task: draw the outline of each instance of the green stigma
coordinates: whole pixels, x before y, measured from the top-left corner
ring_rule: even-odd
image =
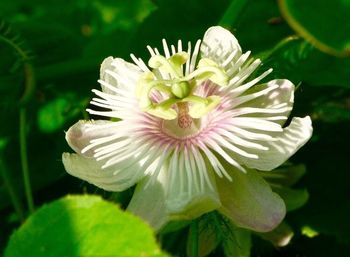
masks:
[[[190,73],[184,75],[184,65],[189,59],[188,53],[184,52],[179,52],[168,58],[160,55],[155,55],[150,58],[148,64],[152,71],[144,73],[139,79],[137,84],[136,95],[139,100],[139,104],[142,110],[150,114],[166,120],[172,120],[176,118],[183,120],[184,117],[188,116],[188,119],[194,118],[195,119],[200,118],[214,109],[220,102],[220,97],[214,95],[206,97],[202,97],[198,96],[193,93],[197,87],[203,85],[204,81],[209,80],[219,86],[226,86],[228,83],[228,77],[222,68],[215,62],[207,58],[200,59],[196,68]],[[166,95],[165,100],[159,102],[152,98],[152,93],[157,92]],[[187,110],[185,114],[183,110]]]

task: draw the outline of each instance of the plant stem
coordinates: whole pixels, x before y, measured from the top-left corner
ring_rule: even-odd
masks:
[[[295,35],[293,35],[285,38],[278,42],[272,49],[265,52],[264,52],[258,56],[262,61],[264,61],[270,58],[274,53],[278,51],[289,43],[293,41],[301,40],[299,36]]]
[[[190,228],[191,234],[190,232],[191,240],[191,257],[198,257],[198,242],[199,238],[198,223],[198,219],[194,220],[193,220],[190,226]]]
[[[3,160],[3,158],[4,157],[0,156],[0,173],[2,177],[4,184],[9,194],[11,201],[18,216],[21,222],[22,221],[23,223],[24,219],[24,214],[22,204],[18,196],[15,191],[12,182],[11,184],[11,179],[7,169],[6,165]]]
[[[247,4],[249,0],[232,0],[231,3],[227,9],[219,22],[220,27],[221,26],[229,29],[235,24],[240,13],[246,5]]]
[[[20,107],[19,114],[19,119],[20,117],[19,123],[20,129],[19,127],[20,149],[21,163],[23,179],[24,183],[25,194],[27,202],[29,212],[32,213],[34,212],[34,206],[32,194],[28,164],[27,153],[26,132],[26,111],[25,107]]]

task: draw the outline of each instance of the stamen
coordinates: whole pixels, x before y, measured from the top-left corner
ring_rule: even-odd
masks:
[[[174,45],[171,45],[172,56],[173,55],[177,54],[176,53],[176,50]]]
[[[190,72],[190,58],[189,58],[186,63],[185,74],[186,75],[188,75]],[[187,49],[188,56],[191,56],[191,42],[188,42],[188,51]]]
[[[248,58],[251,52],[252,51],[247,51],[247,52],[240,56],[240,57],[237,61],[234,66],[227,71],[227,74],[231,77],[233,76],[234,72],[235,72],[239,69],[240,69],[242,65]]]
[[[233,58],[235,57],[237,52],[238,52],[238,49],[236,49],[226,58],[227,59],[223,62],[222,67],[225,67],[232,62]]]
[[[147,48],[151,56],[154,56],[155,54],[154,50],[148,45],[147,44]]]
[[[202,181],[203,177],[210,189],[214,191],[214,187],[213,187],[211,179],[209,177],[205,163],[201,153],[200,154],[199,148],[197,151],[197,148],[192,145],[191,148],[192,151],[199,171],[201,180],[201,189],[204,190],[204,182]]]
[[[170,54],[169,49],[167,43],[165,39],[162,39],[162,41],[164,52],[166,58],[170,58]]]
[[[192,56],[190,63],[190,67],[189,72],[191,72],[195,69],[197,57],[199,52],[201,40],[198,40],[196,43]]]
[[[177,45],[178,49],[178,52],[182,52],[182,41],[180,40],[178,40],[178,47]]]
[[[141,70],[145,72],[149,72],[150,71],[141,58],[138,59],[134,54],[130,54],[130,56],[134,62]]]

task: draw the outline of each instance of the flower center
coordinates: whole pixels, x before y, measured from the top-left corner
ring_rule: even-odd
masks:
[[[177,104],[178,117],[172,120],[167,120],[163,119],[161,124],[161,128],[164,133],[174,138],[179,139],[183,139],[188,138],[194,136],[199,133],[202,127],[202,120],[201,118],[197,119],[192,118],[188,113],[188,108],[187,103],[181,103]]]
[[[191,128],[193,123],[193,119],[198,119],[205,115],[216,107],[220,102],[220,97],[213,95],[206,97],[202,97],[195,94],[197,87],[204,84],[204,81],[209,80],[219,86],[225,86],[228,82],[228,77],[223,69],[215,62],[207,58],[200,59],[196,68],[188,69],[184,70],[184,63],[187,67],[190,59],[187,52],[178,52],[167,58],[161,55],[153,55],[149,60],[148,65],[153,69],[141,75],[138,81],[136,95],[139,100],[139,105],[142,110],[150,114],[161,118],[165,120],[177,120],[178,127],[185,130]]]

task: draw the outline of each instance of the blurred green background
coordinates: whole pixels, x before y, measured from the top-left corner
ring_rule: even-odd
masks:
[[[295,236],[290,245],[284,248],[276,249],[255,238],[251,256],[348,256],[350,249],[350,167],[349,163],[350,123],[350,0],[292,1],[254,0],[177,0],[104,0],[55,1],[51,0],[2,0],[0,4],[0,209],[0,253],[5,246],[11,233],[28,214],[21,164],[20,135],[27,137],[28,164],[35,205],[38,206],[69,193],[96,193],[109,198],[109,194],[65,174],[61,160],[62,151],[71,151],[64,140],[64,131],[78,119],[88,118],[85,110],[92,96],[91,89],[98,87],[99,65],[106,56],[120,57],[130,61],[130,52],[141,58],[148,58],[146,45],[160,47],[162,38],[173,44],[179,39],[193,42],[201,38],[208,27],[219,23],[231,29],[238,39],[244,51],[251,50],[254,56],[262,58],[264,62],[262,69],[274,68],[273,76],[277,78],[288,78],[298,85],[293,116],[309,115],[313,118],[314,133],[311,141],[292,158],[293,163],[305,163],[308,172],[296,186],[309,190],[309,202],[302,208],[287,215],[287,220],[295,230]],[[318,234],[312,237],[305,232],[305,227],[311,228]]]

